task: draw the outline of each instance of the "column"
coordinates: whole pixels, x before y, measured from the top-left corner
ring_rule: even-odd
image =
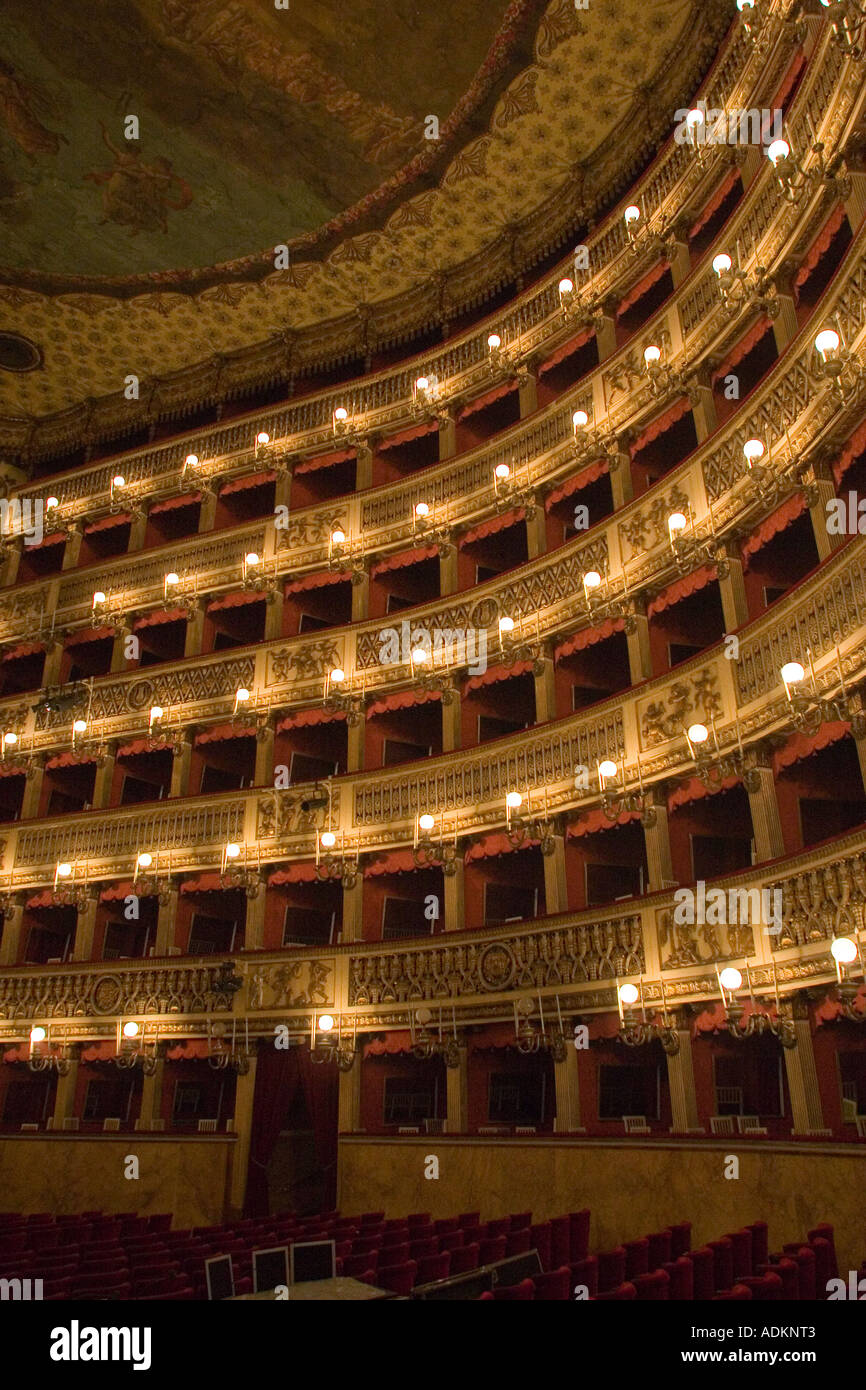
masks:
[[[372,471],[373,453],[369,443],[365,441],[358,445],[357,451],[355,492],[357,492],[372,486]]]
[[[186,730],[173,750],[172,778],[169,793],[170,797],[183,797],[188,795],[189,788],[190,768],[194,730]]]
[[[830,465],[829,457],[813,461],[809,474],[808,490],[815,500],[808,510],[818,553],[822,562],[847,538],[843,535],[831,533],[828,528],[827,502],[836,499],[836,486]]]
[[[69,1069],[65,1075],[58,1075],[55,1096],[52,1126],[54,1130],[63,1130],[63,1120],[75,1117],[75,1098],[80,1058],[81,1044],[71,1044],[67,1050],[70,1061]]]
[[[27,895],[22,893],[4,895],[4,915],[0,945],[0,965],[13,965],[18,963],[22,957],[24,904]]]
[[[93,959],[95,929],[100,890],[98,886],[87,890],[85,905],[78,909],[74,945],[71,959],[76,962],[87,962]]]
[[[213,530],[215,521],[217,502],[217,491],[203,486],[200,492],[200,510],[198,528],[198,533],[202,534]],[[215,479],[213,485],[214,489],[218,488],[218,483]]]
[[[535,374],[530,372],[522,375],[519,379],[519,414],[522,419],[532,414],[538,409],[537,378]]]
[[[561,834],[552,835],[552,852],[542,855],[543,861],[546,911],[548,915],[568,911],[565,853],[565,841]]]
[[[35,755],[27,774],[21,813],[22,820],[38,816],[44,777],[46,754]]]
[[[167,957],[174,942],[174,932],[180,892],[180,880],[172,877],[166,884],[161,886],[159,894],[159,901],[154,953],[155,957]]]
[[[63,641],[59,638],[45,641],[45,649],[46,653],[43,678],[43,688],[60,684],[60,672],[64,650]]]
[[[292,468],[283,464],[276,467],[276,474],[274,508],[282,506],[289,508],[292,482]]]
[[[454,863],[454,870],[452,874],[444,873],[444,901],[443,914],[445,931],[463,930],[465,920],[465,868],[462,845],[458,844],[457,858]]]
[[[457,451],[456,444],[456,417],[453,410],[449,410],[448,415],[439,415],[439,460],[444,461],[455,456]]]
[[[354,722],[348,721],[348,731],[347,771],[351,773],[364,770],[365,753],[366,719],[365,709],[361,708],[360,717]]]
[[[246,1073],[238,1073],[236,1083],[234,1126],[237,1136],[232,1152],[229,1203],[230,1217],[236,1219],[243,1214],[249,1159],[257,1064],[257,1041],[251,1038],[249,1068]]]
[[[687,279],[691,272],[691,262],[688,239],[676,239],[667,253],[674,287],[678,288]]]
[[[124,672],[127,668],[126,647],[126,640],[130,634],[128,629],[124,626],[114,627],[114,633],[110,666],[110,670],[112,674]]]
[[[731,547],[726,546],[724,549],[725,561],[724,567],[725,573],[719,575],[719,586],[725,624],[726,632],[731,633],[747,622],[749,618],[742,562],[738,554],[730,554]]]
[[[0,568],[0,585],[7,587],[16,583],[22,554],[21,543],[13,541],[4,547],[2,553],[3,559]]]
[[[161,1103],[165,1070],[166,1054],[169,1046],[168,1042],[159,1042],[156,1047],[156,1066],[153,1074],[143,1074],[139,1120],[136,1128],[141,1131],[151,1131],[154,1127],[154,1121],[161,1119]]]
[[[141,550],[144,544],[148,518],[146,512],[137,508],[132,510],[129,540],[127,549],[129,553]]]
[[[547,534],[546,515],[543,502],[534,494],[535,502],[531,509],[527,511],[526,519],[528,556],[531,561],[547,553]]]
[[[617,351],[615,310],[616,306],[615,301],[606,301],[603,307],[603,311],[596,333],[596,339],[599,364],[614,355]]]
[[[542,644],[541,651],[542,670],[540,675],[533,672],[534,678],[536,713],[536,722],[540,724],[556,718],[556,700],[554,662],[552,657],[546,649],[546,644]]]
[[[370,574],[366,566],[362,574],[353,574],[352,581],[352,600],[351,621],[355,623],[365,621],[369,615]]]
[[[774,277],[778,292],[777,299],[780,307],[777,316],[771,321],[778,355],[782,355],[799,331],[796,308],[791,287],[791,275],[785,279],[780,276]]]
[[[610,457],[609,470],[614,510],[618,510],[633,499],[633,480],[631,468],[631,458],[628,449],[620,448],[617,453]]]
[[[718,423],[715,401],[710,381],[710,375],[707,368],[703,367],[698,369],[695,380],[690,391],[692,411],[698,442],[702,444],[717,427]]]
[[[459,691],[454,690],[450,701],[443,698],[441,702],[443,745],[443,752],[450,752],[459,749],[462,745],[462,709]]]
[[[577,1051],[573,1045],[573,1039],[566,1034],[564,1054],[561,1058],[554,1054],[554,1070],[556,1113],[554,1125],[554,1133],[585,1133],[585,1128],[581,1126],[578,1061]]]
[[[630,678],[631,685],[635,685],[652,676],[652,668],[648,621],[645,602],[639,598],[635,598],[632,603],[632,612],[626,620],[626,633]]]
[[[282,636],[284,601],[284,590],[281,581],[277,581],[277,587],[266,595],[265,630],[264,641],[270,641],[278,639]]]
[[[693,1063],[692,1044],[689,1013],[686,1008],[674,1011],[675,1033],[679,1049],[675,1052],[666,1052],[666,1057],[673,1123],[670,1132],[683,1134],[704,1133],[704,1129],[699,1122]]]
[[[446,1114],[444,1132],[448,1134],[467,1133],[468,1127],[468,1053],[462,1033],[459,1042],[457,1064],[453,1066],[446,1064]]]
[[[647,859],[650,892],[658,891],[676,883],[673,873],[670,844],[667,802],[665,785],[661,784],[652,788],[648,794],[652,813],[651,824],[644,826],[644,831]]]
[[[247,892],[246,919],[245,925],[244,950],[257,950],[262,949],[264,942],[264,934],[266,899],[266,890],[264,881],[260,878]]]
[[[782,1001],[782,1015],[793,1023],[796,1046],[783,1048],[793,1121],[792,1136],[820,1134],[830,1137],[831,1132],[825,1125],[818,1082],[807,1000],[798,994]]]
[[[343,882],[343,893],[342,942],[348,942],[362,941],[363,936],[363,889],[364,881],[362,873],[359,869],[358,875],[353,885],[349,887]]]
[[[786,851],[780,817],[772,766],[763,761],[765,755],[759,750],[755,751],[756,764],[749,768],[744,778],[744,785],[748,794],[755,843],[756,861],[760,863],[779,857]]]
[[[62,565],[62,570],[66,571],[74,568],[78,565],[80,553],[83,541],[83,521],[79,520],[73,523],[67,533],[67,539],[65,544]]]
[[[338,1116],[338,1133],[357,1133],[360,1129],[361,1072],[362,1068],[361,1053],[363,1044],[359,1041],[360,1050],[356,1053],[353,1065],[349,1071],[339,1071]]]
[[[458,553],[457,544],[452,544],[443,555],[440,551],[439,565],[440,595],[443,597],[454,594],[458,591]]]
[[[254,784],[261,787],[274,785],[274,753],[275,731],[274,716],[269,715],[264,723],[257,728],[256,735],[256,753],[254,777]]]
[[[188,615],[184,651],[184,658],[200,655],[202,651],[204,626],[206,611],[206,601],[197,600]]]
[[[106,809],[110,804],[116,761],[116,755],[118,743],[115,739],[108,742],[104,751],[97,756],[92,807],[98,810]]]

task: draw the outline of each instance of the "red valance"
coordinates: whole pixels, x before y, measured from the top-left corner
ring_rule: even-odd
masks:
[[[545,502],[545,509],[548,513],[561,500],[588,486],[600,477],[609,472],[609,460],[601,459],[592,463],[560,485],[549,494]]]
[[[49,770],[72,766],[89,764],[96,761],[95,755],[86,753],[78,754],[71,751],[56,755],[46,760],[45,769]]]
[[[207,1039],[189,1039],[184,1042],[176,1044],[167,1049],[166,1056],[168,1061],[191,1060],[205,1060],[209,1055],[209,1044]]]
[[[655,266],[638,282],[629,290],[621,301],[616,312],[616,318],[620,318],[631,308],[669,271],[670,267],[668,261],[661,261]]]
[[[245,738],[254,738],[256,733],[255,728],[228,723],[224,723],[205,730],[195,736],[194,744],[196,747],[214,742]]]
[[[568,826],[566,839],[579,838],[587,835],[610,830],[618,826],[624,826],[636,820],[640,820],[640,811],[624,811],[612,821],[606,815],[602,807],[598,807],[590,810],[582,815],[579,819]]]
[[[293,863],[272,873],[268,879],[268,886],[275,887],[292,883],[306,883],[318,881],[315,861]]]
[[[794,300],[798,303],[800,289],[808,280],[831,244],[846,218],[846,212],[843,205],[839,204],[835,208],[812,244],[794,280]]]
[[[693,1036],[714,1031],[727,1032],[725,1011],[720,1001],[704,1005],[693,1021]],[[774,1007],[769,1008],[757,1001],[753,1003],[751,999],[743,997],[743,990],[738,996],[743,1008],[742,1021],[746,1022],[752,1014],[765,1014],[771,1017],[775,1016],[776,1011]]]
[[[94,522],[86,524],[83,532],[88,535],[122,526],[131,523],[131,514],[124,512],[109,514]]]
[[[464,856],[465,863],[496,857],[521,850],[537,847],[540,842],[534,839],[528,839],[518,846],[513,845],[505,832],[491,832],[468,848]]]
[[[165,751],[170,746],[157,730],[153,738],[138,738],[118,747],[116,756],[124,758]]]
[[[113,1060],[117,1054],[116,1042],[108,1040],[102,1040],[87,1044],[81,1049],[80,1060],[85,1063],[92,1063]]]
[[[508,1022],[489,1023],[479,1032],[469,1036],[467,1043],[469,1053],[488,1050],[499,1050],[516,1047],[515,1031],[513,1021]],[[443,1036],[448,1025],[447,1019],[443,1018]],[[551,1012],[555,1015],[555,1003],[551,1003]],[[548,1023],[547,1005],[545,1005],[545,1018]]]
[[[833,721],[822,724],[816,734],[811,735],[801,732],[793,733],[782,748],[778,749],[773,756],[773,770],[775,775],[785,768],[818,752],[845,737],[852,731],[850,721]]]
[[[385,875],[413,872],[418,869],[412,850],[408,849],[400,849],[377,855],[374,859],[365,864],[362,875],[367,878]]]
[[[461,409],[456,418],[460,421],[483,409],[516,390],[519,382],[513,379],[500,384],[483,395],[468,403]]]
[[[66,533],[61,531],[52,533],[48,535],[44,535],[42,540],[33,545],[25,545],[25,554],[30,553],[62,543],[65,543],[67,539]]]
[[[411,1033],[407,1031],[395,1031],[387,1032],[384,1038],[379,1037],[371,1040],[364,1044],[363,1057],[401,1054],[411,1052]]]
[[[140,893],[138,886],[131,879],[113,884],[101,891],[100,896],[100,902],[118,902],[133,894],[144,895]]]
[[[383,573],[415,564],[438,556],[438,548],[434,546],[421,547],[391,555],[376,562],[371,568],[371,577],[375,577]]]
[[[232,494],[258,487],[275,481],[277,476],[273,470],[266,470],[246,475],[227,483],[221,488],[219,496],[222,498]]]
[[[157,515],[182,509],[200,503],[201,499],[201,493],[197,491],[165,499],[154,504],[149,509],[149,518]]]
[[[0,778],[22,776],[26,776],[26,768],[5,763],[0,761]]]
[[[226,891],[226,886],[220,874],[215,872],[201,874],[183,882],[180,890],[182,894],[195,894]]]
[[[479,540],[509,528],[525,520],[525,509],[521,507],[513,509],[500,515],[488,519],[462,534],[458,542],[458,548],[462,549]]]
[[[30,909],[51,908],[64,905],[55,901],[54,889],[46,889],[27,900],[26,907]]]
[[[365,718],[369,719],[378,715],[423,704],[428,702],[441,700],[441,691],[425,691],[409,690],[388,695],[374,702],[367,709]]]
[[[116,636],[113,627],[101,626],[102,627],[79,629],[68,636],[65,643],[66,648],[104,640]]]
[[[345,572],[335,571],[309,573],[285,586],[285,596],[287,597],[293,594],[312,590],[336,584],[350,582]]]
[[[630,446],[630,454],[632,459],[657,438],[670,429],[684,416],[690,411],[691,407],[688,397],[683,397],[676,401],[662,414],[650,423]]]
[[[604,640],[616,633],[624,630],[625,622],[623,618],[611,618],[594,627],[586,628],[574,634],[555,648],[554,657],[555,663],[577,651]]]
[[[322,723],[345,720],[347,716],[345,710],[326,710],[322,708],[310,708],[293,713],[281,719],[276,726],[276,733],[284,732],[290,729],[312,726]]]
[[[486,672],[470,677],[464,685],[464,693],[492,684],[507,680],[532,671],[533,662],[517,662],[513,667],[495,666],[489,667]]]
[[[743,543],[741,549],[744,570],[748,570],[750,557],[757,552],[771,540],[786,529],[806,510],[806,500],[802,493],[795,493],[790,497],[777,509],[762,521],[759,525]]]
[[[22,643],[11,649],[3,654],[2,661],[8,661],[22,659],[37,654],[44,654],[44,644],[37,642]]]
[[[816,1026],[820,1027],[827,1023],[834,1022],[843,1012],[842,1000],[833,997],[828,993],[820,1004],[814,1008],[814,1017]],[[861,1015],[866,1016],[866,985],[861,985],[852,1003]]]
[[[3,1052],[3,1062],[11,1064],[17,1062],[27,1062],[30,1057],[30,1048],[29,1044],[24,1043],[14,1045]]]
[[[356,458],[356,451],[352,449],[345,449],[303,459],[294,464],[293,472],[295,476],[316,471]]]
[[[787,101],[806,64],[806,56],[801,47],[795,54],[791,64],[777,92],[769,105],[769,109],[784,108]]]
[[[207,610],[209,615],[214,612],[226,609],[254,604],[265,601],[267,597],[266,592],[241,590],[227,594],[211,602]]]
[[[187,611],[181,608],[173,608],[152,611],[137,619],[134,624],[134,630],[141,630],[150,626],[155,626],[187,619]]]
[[[736,776],[731,776],[724,779],[719,783],[709,787],[698,778],[692,778],[680,784],[667,798],[668,811],[671,812],[679,806],[728,790],[740,784],[740,778]]]
[[[717,570],[715,566],[702,566],[689,574],[677,579],[647,605],[647,614],[648,618],[689,597],[717,579]]]
[[[432,420],[413,426],[383,440],[377,445],[379,453],[410,441],[438,431],[439,427],[439,420]]]
[[[739,170],[735,169],[728,174],[705,205],[698,218],[690,230],[689,235],[690,240],[696,238],[703,228],[711,219],[727,198],[734,187],[741,181]]]
[[[846,444],[841,454],[833,467],[834,477],[837,484],[841,481],[842,477],[861,456],[866,452],[866,420],[855,431]]]
[[[713,386],[729,374],[753,349],[758,343],[772,328],[772,322],[767,316],[761,316],[731,350],[724,362],[713,372],[711,379]]]
[[[568,340],[553,352],[540,366],[537,374],[541,376],[551,370],[561,362],[578,351],[595,335],[593,329],[585,329],[577,335]]]

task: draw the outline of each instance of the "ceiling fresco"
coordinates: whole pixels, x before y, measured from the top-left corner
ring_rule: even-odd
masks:
[[[148,386],[142,411],[176,410],[177,405],[270,377],[256,365],[269,343],[301,366],[396,341],[482,297],[605,206],[671,131],[673,112],[692,97],[735,11],[733,0],[595,0],[582,12],[569,0],[437,0],[428,13],[420,1],[292,0],[284,13],[259,0],[63,0],[60,39],[42,34],[32,0],[0,0],[6,18],[0,36],[0,333],[29,338],[39,362],[29,371],[0,368],[0,449],[30,449],[34,439],[81,437],[81,417],[104,438],[131,416],[122,381],[132,371]],[[438,143],[423,140],[423,118],[450,109]],[[141,138],[132,150],[123,138],[123,116],[141,114]],[[274,267],[274,246],[285,240],[290,247],[289,268]],[[88,24],[99,37],[89,60],[81,34]],[[404,162],[416,141],[435,146]],[[77,82],[75,122],[65,111]]]

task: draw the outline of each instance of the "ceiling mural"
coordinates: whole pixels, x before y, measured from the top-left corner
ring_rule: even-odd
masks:
[[[364,0],[292,0],[286,13],[254,0],[64,0],[62,33],[42,33],[30,0],[2,0],[11,21],[0,36],[0,215],[9,238],[0,260],[0,331],[32,341],[39,365],[27,371],[0,370],[0,448],[27,448],[37,426],[89,400],[123,411],[122,378],[134,371],[156,401],[163,386],[176,404],[188,374],[208,362],[221,374],[277,339],[299,361],[328,360],[348,346],[399,340],[455,305],[476,302],[500,272],[550,248],[552,231],[595,214],[670,130],[674,110],[692,96],[733,14],[733,0],[595,0],[582,12],[569,0],[437,0],[436,6],[409,0],[374,6]],[[123,118],[132,111],[142,119],[138,143],[123,139]],[[439,143],[424,141],[423,124],[430,113],[442,117]],[[289,244],[289,267],[274,268],[274,245]],[[84,58],[88,30],[101,35],[94,54]],[[54,212],[36,216],[41,198]],[[74,123],[66,103],[80,101]]]

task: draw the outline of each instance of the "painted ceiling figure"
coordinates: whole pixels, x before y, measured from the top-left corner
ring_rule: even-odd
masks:
[[[103,187],[103,215],[99,224],[110,222],[129,227],[131,237],[146,229],[168,231],[167,212],[183,210],[192,202],[193,194],[187,182],[174,172],[171,160],[156,155],[146,164],[139,150],[132,147],[120,149],[112,141],[104,125],[100,122],[104,141],[116,161],[111,169],[90,172],[84,175],[85,179]]]
[[[27,89],[24,84],[9,65],[0,58],[0,118],[14,141],[31,160],[38,155],[58,155],[61,140],[68,145],[67,136],[55,133],[43,126],[31,109],[36,102],[35,94]]]

